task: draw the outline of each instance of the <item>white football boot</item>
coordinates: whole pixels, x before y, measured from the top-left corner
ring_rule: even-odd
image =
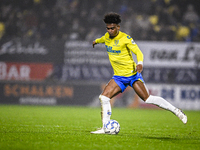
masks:
[[[92,131],[91,134],[105,134],[104,130],[105,129],[101,128],[96,131]]]
[[[187,116],[179,109],[178,109],[175,115],[185,124],[187,123]]]

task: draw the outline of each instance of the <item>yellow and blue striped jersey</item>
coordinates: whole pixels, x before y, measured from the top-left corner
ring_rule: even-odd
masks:
[[[109,34],[108,32],[103,36],[102,37],[95,40],[96,43],[105,43],[105,44],[109,58],[111,65],[114,71],[114,75],[128,77],[133,75],[136,74],[136,64],[133,59],[132,54],[132,52],[136,55],[138,63],[139,62],[143,62],[143,54],[137,45],[131,37],[125,33],[119,31],[119,34],[115,37],[111,39],[110,37],[109,39]]]

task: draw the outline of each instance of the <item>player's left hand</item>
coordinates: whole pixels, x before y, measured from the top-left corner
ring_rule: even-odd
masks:
[[[141,73],[143,69],[143,65],[142,64],[138,64],[136,67],[136,71],[139,73]]]

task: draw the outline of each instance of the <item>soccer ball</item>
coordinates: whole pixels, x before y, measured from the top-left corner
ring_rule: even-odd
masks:
[[[104,127],[104,132],[107,134],[118,134],[120,130],[120,124],[115,120],[110,120],[105,123],[103,129]]]

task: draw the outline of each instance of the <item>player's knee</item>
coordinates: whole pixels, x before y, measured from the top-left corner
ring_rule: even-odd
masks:
[[[101,95],[100,94],[99,99],[102,104],[105,104],[110,102],[110,98],[107,97],[103,95]]]
[[[142,98],[142,99],[145,103],[146,101],[149,97],[151,95],[147,95]]]

